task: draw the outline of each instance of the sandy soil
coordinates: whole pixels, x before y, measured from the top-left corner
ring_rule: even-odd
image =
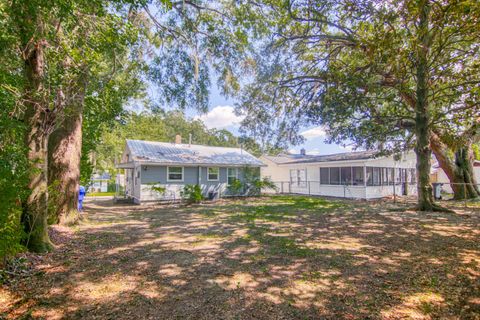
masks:
[[[27,255],[34,271],[31,276],[15,280],[0,289],[0,318],[43,319],[438,319],[480,319],[480,212],[457,209],[455,213],[418,213],[388,202],[374,202],[338,201],[286,196],[282,197],[230,201],[187,207],[170,205],[154,206],[113,205],[110,200],[87,201],[85,219],[75,228],[55,227],[51,231],[58,248],[52,253],[42,256]]]

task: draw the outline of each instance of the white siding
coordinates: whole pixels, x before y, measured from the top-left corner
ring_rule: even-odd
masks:
[[[267,165],[268,166],[261,167],[260,172],[261,170],[261,177],[267,177],[271,178],[272,181],[289,181],[290,179],[290,168],[288,167],[283,167],[279,166],[275,163],[263,157],[260,157],[260,159],[263,163]]]
[[[435,173],[436,175],[436,180],[435,182],[441,183],[445,183],[446,184],[442,187],[445,192],[449,193],[453,193],[451,186],[447,184],[450,183],[448,176],[446,174],[443,169],[439,168],[438,167]],[[480,167],[474,167],[474,172],[476,180],[476,182],[480,184]]]
[[[288,164],[279,165],[263,157],[259,158],[268,166],[261,168],[261,177],[270,177],[277,185],[279,192],[317,195],[326,196],[352,198],[371,199],[384,197],[393,195],[394,191],[393,186],[368,186],[350,185],[346,186],[342,185],[320,185],[320,168],[325,167],[363,167],[367,166],[372,167],[411,168],[415,168],[415,155],[413,152],[403,155],[399,161],[395,161],[393,157],[386,157],[374,159],[347,161],[341,161],[321,162],[308,164],[304,163]],[[306,169],[306,174],[308,183],[304,185],[297,185],[288,183],[290,180],[290,170]],[[408,194],[416,194],[416,186],[409,185]],[[398,195],[402,194],[402,185],[397,185],[394,192]],[[265,190],[265,192],[273,192],[273,190]]]
[[[139,202],[140,204],[141,194],[141,174],[142,174],[141,170],[141,166],[136,164],[134,170],[134,175],[132,183],[133,183],[133,190],[134,202],[138,204]]]

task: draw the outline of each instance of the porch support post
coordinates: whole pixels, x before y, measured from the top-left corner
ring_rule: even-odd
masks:
[[[365,199],[367,199],[367,175],[366,166],[364,163],[363,167],[363,171],[364,179],[363,178],[364,187]]]

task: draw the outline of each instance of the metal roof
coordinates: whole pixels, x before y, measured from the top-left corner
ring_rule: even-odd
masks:
[[[312,155],[290,154],[283,154],[276,156],[263,156],[267,159],[277,164],[286,164],[309,163],[322,162],[343,161],[364,160],[371,159],[375,158],[379,151],[360,151],[358,152],[354,152],[342,153],[327,155]]]
[[[108,172],[105,172],[101,173],[97,173],[92,176],[92,180],[110,180],[111,178],[110,174]]]
[[[211,146],[198,145],[178,144],[161,142],[134,140],[127,140],[126,142],[131,154],[130,155],[132,160],[146,163],[161,164],[207,165],[246,166],[263,166],[262,162],[246,151],[240,148],[215,147]]]

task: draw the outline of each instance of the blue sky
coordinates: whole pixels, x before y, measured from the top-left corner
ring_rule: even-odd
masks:
[[[227,99],[221,95],[217,87],[212,85],[211,91],[209,112],[206,114],[200,114],[194,110],[187,110],[187,116],[192,117],[200,118],[209,128],[226,129],[236,134],[238,134],[239,123],[242,119],[234,114],[234,108],[235,100]],[[308,155],[309,154],[317,154],[319,155],[346,152],[351,150],[348,145],[346,148],[335,144],[328,144],[324,142],[325,137],[324,132],[321,127],[307,127],[302,132],[307,141],[302,145],[290,147],[290,152],[299,153],[300,148],[305,148]]]

